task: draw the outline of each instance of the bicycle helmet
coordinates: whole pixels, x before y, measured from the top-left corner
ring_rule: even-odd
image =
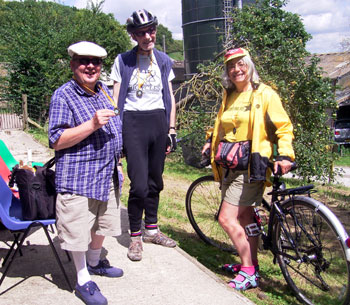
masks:
[[[140,9],[142,10],[134,11],[132,14],[127,20],[126,25],[127,23],[127,30],[130,34],[134,32],[138,29],[146,27],[152,25],[158,25],[158,21],[156,16],[155,16],[150,12],[144,9]]]

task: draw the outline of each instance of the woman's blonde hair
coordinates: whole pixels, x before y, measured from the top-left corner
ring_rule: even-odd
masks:
[[[250,57],[251,56],[245,56],[241,59],[246,66],[247,64],[248,69],[248,73],[249,79],[252,84],[253,88],[255,88],[257,84],[258,85],[260,81],[258,73],[253,62]],[[224,66],[224,70],[222,76],[222,83],[225,89],[235,89],[235,85],[232,83],[228,75],[227,70],[227,62]]]

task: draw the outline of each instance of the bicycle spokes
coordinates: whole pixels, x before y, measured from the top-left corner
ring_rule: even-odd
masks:
[[[334,228],[327,220],[325,216],[316,209],[303,201],[291,200],[287,205],[283,207],[283,217],[278,216],[275,234],[276,255],[283,274],[287,282],[297,294],[301,300],[307,304],[345,304],[348,297],[349,265],[345,257],[343,248]]]

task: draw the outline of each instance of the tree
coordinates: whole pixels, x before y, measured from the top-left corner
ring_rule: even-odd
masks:
[[[172,34],[167,27],[166,27],[161,24],[159,24],[157,28],[157,33],[156,48],[163,51],[164,50],[164,46],[163,44],[165,41],[165,47],[167,53],[169,46],[174,43],[174,39],[172,38]]]
[[[19,2],[0,2],[0,56],[8,72],[6,77],[1,79],[2,91],[6,93],[6,99],[17,107],[19,114],[21,110],[21,94],[28,94],[28,109],[30,117],[42,123],[46,121],[48,114],[48,106],[50,98],[54,90],[71,78],[67,48],[70,44],[83,40],[93,41],[107,49],[108,56],[104,62],[104,67],[110,68],[116,55],[130,48],[130,41],[124,27],[114,20],[113,15],[101,13],[100,6],[96,6],[94,10],[72,8],[52,2],[27,0]]]
[[[178,56],[174,59],[183,59],[183,50],[182,41],[180,40],[174,40],[172,36],[172,34],[167,27],[166,27],[161,24],[159,24],[157,28],[157,33],[156,48],[159,50],[164,51],[164,48],[163,43],[165,43],[165,52],[172,57],[174,57],[173,53],[177,53],[182,55]]]
[[[95,14],[101,13],[102,11],[103,5],[105,1],[106,0],[102,0],[96,3],[92,0],[88,0],[87,6],[86,8],[90,10]]]
[[[317,65],[318,61],[317,57],[311,57],[305,48],[306,42],[312,37],[306,32],[298,15],[281,10],[287,1],[281,0],[258,0],[255,6],[244,6],[242,10],[236,9],[232,15],[232,38],[226,48],[233,47],[243,47],[248,49],[255,63],[262,81],[268,84],[278,91],[284,106],[292,120],[294,128],[295,139],[294,144],[298,166],[298,174],[306,179],[314,178],[327,180],[332,174],[332,163],[335,156],[332,152],[333,136],[331,129],[328,123],[329,118],[335,115],[336,105],[333,86],[329,78],[322,78],[320,69]],[[204,101],[216,101],[216,111],[221,101],[221,94],[222,88],[220,80],[222,58],[209,65],[201,67],[201,74],[190,81],[190,91],[202,102],[201,111],[210,110],[213,106]],[[202,124],[209,125],[213,122],[202,121]],[[214,120],[213,116],[209,119]]]
[[[350,50],[350,37],[346,37],[348,38],[344,38],[341,42],[340,45],[342,50],[345,52],[349,52]]]

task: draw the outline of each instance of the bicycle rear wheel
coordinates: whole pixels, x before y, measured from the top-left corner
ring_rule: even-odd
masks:
[[[221,203],[221,197],[220,184],[214,180],[214,176],[204,176],[194,181],[189,188],[186,195],[186,211],[191,224],[198,235],[203,241],[222,250],[232,252],[236,252],[230,239],[226,233],[218,223],[218,216]]]
[[[350,291],[349,287],[350,277],[350,265],[346,258],[345,249],[340,237],[341,235],[337,230],[338,226],[328,217],[330,211],[322,205],[325,208],[320,208],[320,203],[313,199],[308,197],[295,197],[295,199],[290,199],[281,205],[285,216],[284,220],[279,220],[275,217],[274,244],[278,262],[285,279],[296,295],[298,300],[306,304],[333,304],[344,305],[350,303]]]

